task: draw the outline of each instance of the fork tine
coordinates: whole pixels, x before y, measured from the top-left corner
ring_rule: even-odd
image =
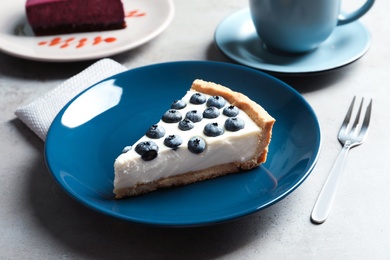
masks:
[[[346,115],[344,119],[339,132],[346,131],[348,126],[350,122],[351,117],[354,105],[356,97],[357,96],[354,96],[351,103]]]
[[[360,120],[361,112],[364,99],[363,97],[362,99],[357,113],[353,124],[351,129],[351,133],[356,133],[358,124]]]
[[[362,135],[363,139],[366,134],[367,133],[370,122],[371,113],[372,107],[372,100],[371,98],[369,105],[367,106],[365,114],[361,128],[360,135],[361,137]]]

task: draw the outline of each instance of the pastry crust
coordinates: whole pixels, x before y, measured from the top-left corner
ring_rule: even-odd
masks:
[[[257,149],[252,158],[244,162],[232,162],[197,171],[187,172],[177,175],[164,178],[147,183],[141,183],[134,186],[120,189],[115,189],[116,198],[118,199],[130,196],[134,196],[156,190],[156,189],[189,184],[208,179],[210,179],[232,173],[236,173],[242,170],[248,170],[253,168],[266,161],[268,150],[268,146],[270,142],[272,134],[272,129],[275,119],[269,115],[267,111],[258,104],[250,99],[245,95],[241,93],[233,91],[226,87],[218,84],[197,79],[193,83],[191,87],[192,90],[215,96],[221,96],[226,99],[229,103],[237,107],[243,111],[258,125],[261,130],[257,138],[258,142]]]

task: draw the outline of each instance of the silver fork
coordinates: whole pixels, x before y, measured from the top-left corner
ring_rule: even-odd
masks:
[[[355,97],[354,97],[342,124],[338,134],[338,139],[343,146],[325,183],[318,197],[311,214],[311,221],[316,224],[321,224],[327,219],[334,201],[339,181],[345,162],[349,150],[361,144],[365,141],[368,131],[370,121],[372,105],[372,99],[366,109],[363,121],[360,125],[359,122],[363,104],[363,98],[360,104],[359,108],[352,126],[351,125],[351,117],[355,101]]]

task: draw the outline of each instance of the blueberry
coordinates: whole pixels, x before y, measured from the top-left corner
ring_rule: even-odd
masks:
[[[146,161],[149,161],[154,159],[157,157],[159,148],[156,143],[155,143],[152,141],[145,141],[138,143],[135,149],[136,152],[141,155],[141,158]]]
[[[226,106],[223,111],[223,114],[226,116],[230,117],[234,117],[238,115],[239,114],[239,110],[236,106],[230,105],[231,106]]]
[[[243,120],[241,118],[237,117],[230,117],[232,118],[228,118],[225,122],[225,126],[226,130],[231,131],[237,131],[244,128],[245,124]]]
[[[167,123],[176,123],[181,121],[182,117],[181,113],[179,111],[172,109],[170,109],[163,115],[162,120]]]
[[[181,109],[185,108],[187,104],[186,105],[185,101],[181,100],[174,100],[176,101],[172,101],[174,102],[172,103],[170,108],[173,109]]]
[[[200,122],[203,118],[203,116],[199,111],[195,110],[191,110],[186,113],[186,117],[185,118],[190,120],[195,123],[198,122]]]
[[[132,149],[132,146],[127,146],[123,148],[122,153],[126,153]]]
[[[197,154],[202,153],[206,148],[206,143],[204,139],[200,137],[192,137],[188,142],[188,148],[190,152]]]
[[[203,117],[205,118],[209,118],[209,119],[213,118],[217,118],[220,114],[220,112],[218,108],[214,107],[209,107],[205,109],[203,113]]]
[[[206,101],[206,96],[204,94],[200,93],[195,93],[191,96],[190,101],[190,103],[195,104],[204,104]]]
[[[180,136],[176,135],[170,135],[166,137],[164,141],[164,145],[171,148],[175,150],[182,144],[182,138]]]
[[[211,137],[215,137],[223,134],[224,132],[223,128],[222,128],[218,125],[219,124],[215,122],[213,123],[208,123],[204,128],[204,134]]]
[[[223,97],[219,96],[214,96],[210,97],[207,101],[206,105],[209,107],[217,107],[219,109],[225,106],[226,102],[226,101]]]
[[[183,120],[179,122],[178,127],[178,128],[183,131],[192,130],[190,129],[194,128],[194,124],[191,120],[187,119],[183,119]]]
[[[162,126],[155,124],[154,124],[147,130],[146,135],[148,137],[153,139],[157,139],[162,138],[165,134],[165,130]]]

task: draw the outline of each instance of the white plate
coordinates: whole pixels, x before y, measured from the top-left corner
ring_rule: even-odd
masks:
[[[261,40],[258,36],[252,22],[249,9],[245,9],[234,13],[223,20],[219,25],[215,33],[215,41],[220,50],[227,56],[233,60],[244,65],[269,72],[288,73],[295,74],[321,72],[337,68],[348,64],[356,60],[365,54],[369,48],[371,40],[371,36],[368,30],[358,21],[352,23],[337,27],[331,35],[315,50],[304,54],[294,55],[281,55],[269,52],[263,45]]]
[[[59,62],[68,61],[77,61],[102,58],[114,55],[131,49],[139,46],[149,41],[158,35],[169,25],[173,18],[174,12],[174,6],[172,0],[123,0],[126,17],[126,22],[127,26],[125,29],[100,32],[80,33],[35,37],[28,23],[25,13],[25,0],[20,0],[4,1],[0,1],[0,50],[11,55],[33,60]]]

